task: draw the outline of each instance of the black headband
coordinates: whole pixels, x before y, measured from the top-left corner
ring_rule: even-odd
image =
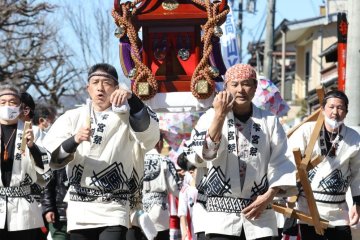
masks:
[[[322,106],[326,106],[325,105],[328,99],[333,98],[337,98],[343,100],[346,106],[347,109],[349,102],[347,96],[343,93],[339,91],[334,91],[332,92],[327,92],[329,93],[325,94],[325,97],[324,97]]]
[[[118,82],[118,81],[115,77],[110,74],[103,72],[95,72],[91,74],[88,76],[88,81],[89,81],[91,77],[96,76],[104,77],[114,80],[117,84]]]

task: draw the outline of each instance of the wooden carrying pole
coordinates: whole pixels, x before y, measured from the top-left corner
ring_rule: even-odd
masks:
[[[302,126],[304,123],[312,121],[316,121],[318,117],[321,112],[321,108],[320,108],[315,111],[309,116],[306,118],[300,123],[294,127],[289,130],[287,134],[288,139],[300,126]],[[324,98],[325,93],[323,88],[322,86],[318,86],[316,89],[316,90],[318,97],[320,106]]]
[[[309,224],[313,224],[313,220],[312,217],[302,212],[301,211],[286,207],[286,206],[274,203],[272,206],[275,211],[280,213],[289,218],[295,218],[300,220]],[[328,221],[326,221],[322,219],[320,219],[320,224],[321,228],[326,229],[328,226]]]
[[[294,149],[293,153],[297,167],[297,178],[300,182],[302,186],[309,208],[310,216],[306,215],[306,214],[287,207],[274,204],[272,205],[274,210],[278,212],[283,214],[288,217],[293,217],[310,224],[314,225],[316,233],[320,235],[324,235],[324,231],[328,226],[328,221],[321,219],[319,214],[314,196],[311,187],[308,177],[308,171],[315,167],[317,165],[324,159],[322,156],[318,156],[312,157],[314,147],[320,133],[322,127],[324,123],[324,117],[321,113],[321,109],[319,109],[316,111],[305,120],[295,127],[288,132],[288,138],[302,125],[306,122],[312,121],[316,120],[315,126],[312,133],[308,144],[305,150],[304,156],[302,156],[299,148]],[[319,100],[320,105],[324,98],[324,90],[321,86],[316,89]],[[297,199],[294,196],[293,200]]]
[[[21,152],[24,152],[26,148],[26,144],[27,140],[25,137],[25,134],[28,129],[31,128],[31,123],[30,121],[26,121],[24,124],[23,135],[20,148]]]

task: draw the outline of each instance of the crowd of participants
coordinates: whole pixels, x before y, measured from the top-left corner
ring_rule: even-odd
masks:
[[[307,173],[320,217],[330,223],[323,236],[318,234],[313,226],[295,219],[286,219],[287,225],[275,213],[271,206],[272,201],[285,203],[288,197],[297,196],[296,209],[310,215],[305,194],[296,179],[296,166],[291,149],[299,148],[304,155],[316,122],[305,123],[288,138],[278,118],[267,111],[254,106],[251,102],[257,88],[257,76],[255,70],[247,64],[238,64],[228,69],[225,75],[224,90],[216,94],[212,107],[200,117],[180,155],[175,162],[164,154],[164,137],[159,128],[159,120],[154,112],[126,87],[121,86],[115,68],[109,64],[101,63],[91,67],[88,72],[87,91],[91,100],[79,108],[70,110],[58,117],[55,107],[44,104],[36,104],[30,95],[10,83],[0,83],[1,166],[0,197],[0,240],[8,239],[135,240],[155,239],[160,240],[251,240],[276,240],[290,238],[308,240],[316,239],[333,240],[337,239],[352,240],[351,227],[359,222],[360,206],[360,138],[357,132],[344,124],[348,109],[349,102],[345,93],[335,90],[327,92],[321,105],[321,113],[325,118],[311,156],[321,155],[322,161]],[[353,205],[348,207],[345,196],[347,191],[351,192]]]

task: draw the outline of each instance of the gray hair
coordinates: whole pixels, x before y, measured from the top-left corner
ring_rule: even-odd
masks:
[[[20,98],[20,92],[19,88],[15,85],[11,83],[7,83],[3,84],[0,84],[0,96],[4,95],[2,93],[7,90],[13,93],[13,95],[14,95]]]

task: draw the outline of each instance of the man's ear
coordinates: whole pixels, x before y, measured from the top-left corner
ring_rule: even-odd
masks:
[[[47,120],[41,117],[39,119],[39,123],[42,123],[46,121]]]
[[[24,107],[23,109],[23,113],[25,116],[29,115],[30,112],[30,108],[28,107]]]

